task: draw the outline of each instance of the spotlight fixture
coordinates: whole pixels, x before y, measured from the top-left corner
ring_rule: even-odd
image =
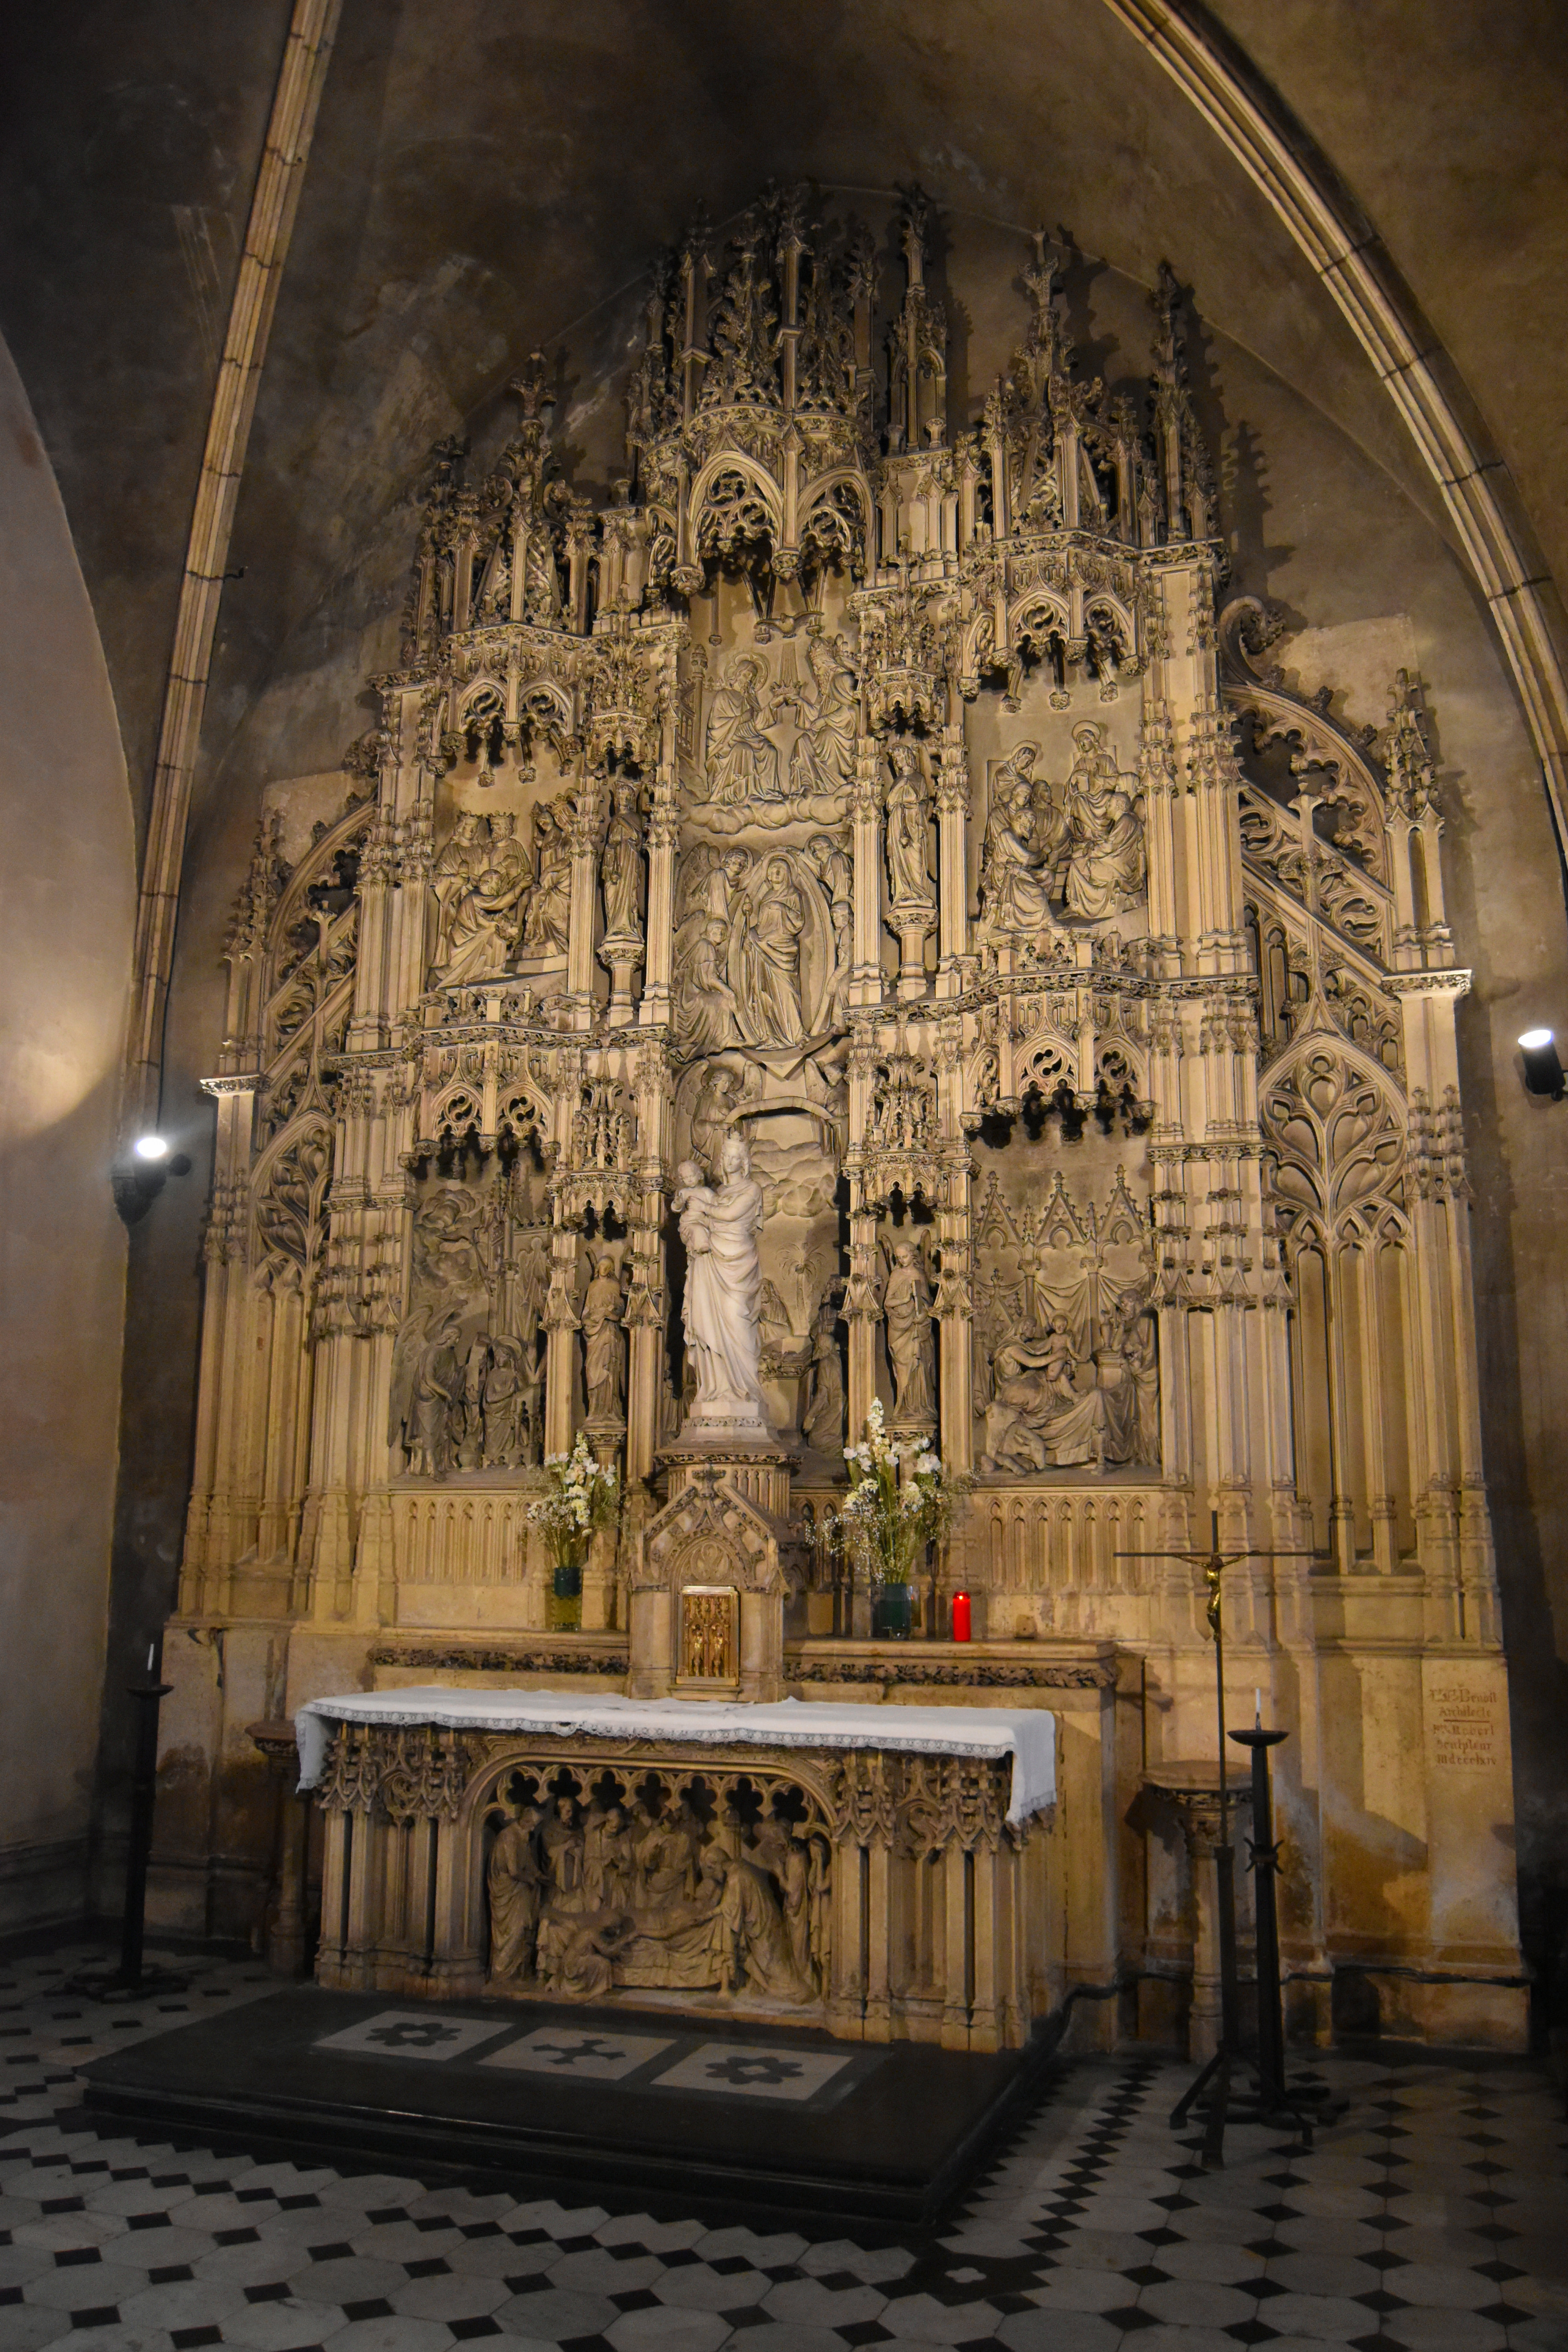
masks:
[[[139,1222],[163,1190],[169,1177],[189,1174],[192,1163],[185,1152],[175,1150],[168,1138],[151,1129],[131,1139],[112,1163],[110,1173],[115,1204],[122,1220],[128,1226]]]
[[[1563,1064],[1551,1028],[1541,1027],[1529,1030],[1520,1035],[1518,1042],[1522,1056],[1525,1085],[1530,1093],[1561,1101],[1568,1088]]]

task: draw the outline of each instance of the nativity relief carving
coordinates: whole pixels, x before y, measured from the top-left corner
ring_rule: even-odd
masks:
[[[991,1357],[983,1386],[989,1399],[984,1413],[984,1440],[979,1465],[983,1473],[1025,1475],[1046,1469],[1081,1467],[1101,1470],[1138,1463],[1159,1465],[1158,1384],[1152,1330],[1144,1298],[1135,1294],[1110,1302],[1096,1344],[1079,1341],[1066,1318],[1056,1317],[1046,1330],[1014,1329],[1007,1302],[994,1305],[987,1320],[1009,1331]]]
[[[978,1255],[972,1331],[973,1404],[977,1421],[976,1465],[984,1475],[1019,1477],[1048,1470],[1082,1469],[1097,1474],[1137,1465],[1157,1469],[1161,1464],[1160,1381],[1152,1289],[1149,1217],[1119,1168],[1108,1199],[1079,1208],[1067,1193],[1059,1170],[1043,1202],[1016,1206],[992,1171],[983,1190],[977,1219]]]
[[[490,1990],[534,1991],[547,1997],[593,2000],[620,1990],[707,1992],[796,2008],[822,2000],[831,1979],[832,1849],[827,1831],[806,1792],[785,1781],[737,1774],[649,1770],[640,1776],[532,1769],[507,1775],[492,1817],[498,1823],[487,1863]]]

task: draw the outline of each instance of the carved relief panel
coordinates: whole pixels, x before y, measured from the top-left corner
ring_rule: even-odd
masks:
[[[508,1164],[493,1157],[472,1182],[455,1181],[436,1171],[416,1187],[409,1308],[395,1335],[389,1408],[389,1441],[411,1476],[440,1480],[457,1470],[516,1470],[542,1459],[544,1363],[542,1322],[549,1279],[551,1234],[542,1173],[524,1153]]]
[[[973,1378],[977,1465],[982,1475],[1018,1477],[1052,1471],[1158,1470],[1161,1465],[1158,1350],[1152,1309],[1153,1258],[1147,1170],[1136,1139],[1100,1131],[1057,1142],[1071,1121],[1028,1104],[1005,1145],[975,1139]]]
[[[487,1863],[490,1989],[589,2000],[623,1989],[741,1993],[796,2009],[821,2001],[829,1985],[833,1832],[822,1805],[805,1789],[775,1772],[626,1768],[617,1771],[521,1766],[503,1775],[489,1815],[495,1826]]]

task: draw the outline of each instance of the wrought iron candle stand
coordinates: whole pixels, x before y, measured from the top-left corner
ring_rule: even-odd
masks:
[[[143,1957],[144,1916],[155,1801],[159,1713],[162,1700],[174,1685],[151,1681],[124,1686],[138,1708],[120,1965],[110,1974],[89,1973],[68,1979],[65,1990],[80,1996],[106,2001],[184,1990],[187,1979],[164,1969],[145,1967]],[[149,1647],[147,1671],[152,1676],[155,1647]]]
[[[1279,1847],[1273,1834],[1269,1749],[1289,1737],[1285,1730],[1263,1727],[1259,1716],[1251,1728],[1229,1732],[1230,1740],[1251,1750],[1253,1835],[1249,1843],[1254,1887],[1257,2003],[1257,2074],[1261,2101],[1275,2109],[1294,2111],[1293,2097],[1286,2074],[1276,1885]]]
[[[1307,2147],[1312,2144],[1313,2116],[1325,2121],[1331,2111],[1327,2086],[1311,2078],[1292,2083],[1286,2076],[1276,1891],[1278,1845],[1274,1840],[1268,1749],[1289,1735],[1260,1725],[1228,1734],[1226,1724],[1223,1608],[1223,1570],[1247,1559],[1310,1559],[1319,1555],[1299,1550],[1247,1550],[1221,1553],[1217,1511],[1211,1514],[1211,1550],[1118,1553],[1117,1557],[1185,1560],[1201,1568],[1208,1591],[1206,1617],[1215,1643],[1219,1816],[1218,1843],[1215,1858],[1221,2011],[1218,2047],[1171,2113],[1172,2128],[1181,2128],[1196,2107],[1205,2118],[1201,2161],[1205,2168],[1221,2167],[1226,2121],[1293,2122]],[[1256,2059],[1243,2050],[1237,1947],[1235,1853],[1230,1833],[1226,1759],[1226,1738],[1252,1749],[1252,1838],[1249,1843],[1255,1886],[1258,2032]],[[1234,2079],[1239,2067],[1252,2077],[1251,2087],[1241,2091]]]

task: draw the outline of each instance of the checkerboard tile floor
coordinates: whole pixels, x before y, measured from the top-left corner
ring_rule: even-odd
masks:
[[[510,2194],[503,2188],[429,2188],[408,2177],[247,2158],[89,2128],[79,2105],[76,2066],[112,2048],[274,1989],[257,1967],[184,1960],[185,1993],[107,2010],[62,1990],[70,1971],[103,1956],[74,1948],[0,1965],[0,2352],[189,2352],[218,2343],[265,2352],[427,2352],[489,2336],[504,2352],[830,2352],[873,2344],[951,2347],[998,2343],[1016,2352],[1224,2352],[1265,2344],[1283,2352],[1568,2352],[1568,2134],[1561,2098],[1527,2065],[1327,2060],[1321,2067],[1351,2104],[1310,2152],[1261,2127],[1231,2130],[1224,2171],[1206,2175],[1165,2120],[1188,2071],[1142,2056],[1067,2066],[963,2212],[937,2240],[898,2243],[742,2227]]]

